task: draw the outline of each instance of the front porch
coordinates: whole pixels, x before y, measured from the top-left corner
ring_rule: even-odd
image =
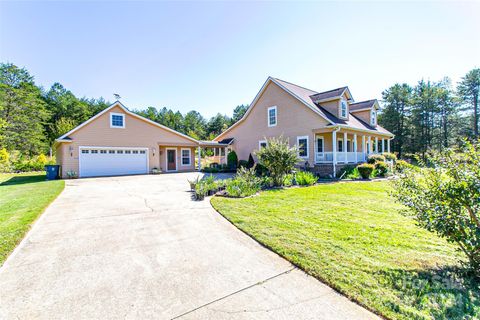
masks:
[[[390,152],[390,138],[381,136],[377,136],[366,133],[358,133],[350,131],[337,129],[333,131],[325,131],[319,130],[314,133],[314,164],[333,164],[340,163],[344,164],[365,162],[370,154],[374,154],[386,152]]]

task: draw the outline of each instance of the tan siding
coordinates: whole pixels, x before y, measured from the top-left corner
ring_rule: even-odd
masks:
[[[66,177],[66,172],[72,170],[78,173],[79,147],[82,146],[141,147],[148,148],[149,156],[149,170],[156,168],[163,167],[160,161],[159,142],[177,143],[180,145],[194,145],[195,143],[188,139],[125,113],[120,107],[115,107],[70,135],[69,136],[74,142],[61,144],[58,149],[63,151],[63,156],[61,161],[63,177]],[[125,128],[110,128],[110,112],[125,114]],[[193,170],[195,166],[183,167],[179,166],[179,171]],[[64,152],[71,146],[73,149],[70,156],[70,151]],[[155,156],[152,150],[155,149]],[[176,157],[181,157],[178,153]]]
[[[356,117],[368,124],[370,124],[370,110],[364,110],[366,111],[361,111],[353,113]]]
[[[313,164],[314,136],[312,129],[324,127],[327,123],[324,119],[275,84],[270,82],[246,118],[231,130],[220,136],[215,140],[220,140],[226,138],[236,138],[232,146],[237,153],[239,160],[247,160],[250,153],[258,149],[258,142],[265,138],[277,137],[283,135],[289,142],[292,146],[296,144],[297,136],[309,136],[309,163]],[[267,120],[267,109],[272,106],[277,106],[277,125],[274,127],[268,127]]]

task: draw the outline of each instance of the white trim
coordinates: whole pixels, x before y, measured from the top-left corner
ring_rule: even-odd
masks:
[[[81,153],[81,149],[128,149],[141,150],[145,150],[146,152],[147,169],[147,173],[148,175],[150,169],[149,164],[149,156],[150,156],[148,147],[127,147],[123,146],[115,147],[109,146],[111,147],[101,146],[79,146],[78,149],[78,177],[81,178],[80,174],[81,170],[81,163],[80,159]]]
[[[110,112],[110,128],[125,128],[125,121],[126,119],[125,114],[121,113]],[[113,121],[112,116],[115,116],[113,115],[122,117],[122,126],[115,126],[113,125]]]
[[[334,128],[342,128],[349,129],[353,131],[364,132],[370,133],[393,138],[394,136],[394,135],[390,133],[386,133],[375,131],[377,130],[363,129],[349,126],[347,125],[337,124],[331,127]],[[327,128],[329,128],[328,126]]]
[[[316,153],[323,152],[321,153],[325,152],[325,141],[324,136],[318,136],[317,134],[315,141],[316,145],[315,143],[315,151]],[[319,151],[318,148],[318,141],[316,140],[322,140],[322,151]]]
[[[371,108],[373,109],[370,112],[370,125],[375,126],[377,125],[377,110],[375,108]],[[372,123],[372,116],[375,115],[373,120],[374,120]]]
[[[181,166],[190,166],[192,165],[191,161],[192,163],[191,154],[191,149],[189,148],[181,148],[181,155],[180,153],[181,157],[180,156],[181,160]],[[186,150],[189,152],[189,163],[187,164],[183,164],[183,151]]]
[[[348,119],[349,111],[349,109],[348,102],[346,101],[342,98],[339,103],[339,114],[338,114],[340,119]],[[342,115],[342,107],[344,103],[345,105],[345,116]]]
[[[216,140],[223,136],[228,132],[238,125],[247,118],[248,115],[254,107],[256,103],[263,93],[270,81],[274,83],[302,103],[332,125],[336,125],[315,108],[311,106],[302,99],[296,95],[286,88],[273,78],[269,76],[257,94],[247,110],[241,119],[228,128],[222,133],[217,136],[212,140]]]
[[[69,135],[73,133],[104,114],[116,106],[120,108],[127,114],[137,118],[145,121],[151,124],[161,128],[172,133],[176,134],[196,143],[200,142],[195,139],[190,137],[177,131],[155,122],[151,120],[141,116],[129,111],[121,102],[117,101],[113,103],[113,104],[96,115],[92,117],[73,129],[56,139],[56,141],[60,141]]]
[[[309,158],[309,136],[297,136],[297,146],[299,149],[299,140],[301,139],[305,139],[307,140],[306,147],[306,156],[300,156],[300,154],[298,151],[298,155],[299,157],[304,159]]]
[[[166,159],[165,166],[165,171],[168,172],[174,172],[178,171],[178,148],[174,148],[172,147],[170,148],[165,148],[165,161]],[[174,150],[175,152],[175,161],[176,169],[174,170],[168,170],[168,150]]]
[[[264,143],[267,145],[268,145],[268,141],[266,140],[259,140],[258,143],[258,150],[262,149],[261,148],[261,144]]]
[[[278,122],[278,115],[277,106],[272,106],[267,109],[267,123],[268,127],[272,127],[277,126]],[[270,111],[273,110],[275,111],[275,123],[273,124],[270,123]]]

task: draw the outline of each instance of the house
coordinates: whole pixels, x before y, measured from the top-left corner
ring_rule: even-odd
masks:
[[[195,154],[200,155],[194,151],[205,146],[224,147],[228,145],[213,141],[202,142],[129,111],[123,104],[117,101],[101,112],[57,139],[55,144],[56,150],[57,164],[61,165],[61,176],[64,178],[71,174],[81,177],[106,176],[134,174],[145,174],[157,170],[165,172],[195,171]]]
[[[237,153],[239,159],[246,160],[250,154],[266,145],[269,138],[282,136],[289,141],[290,145],[298,146],[299,157],[303,160],[300,165],[306,165],[322,175],[331,175],[345,165],[364,162],[370,153],[390,152],[390,141],[395,136],[377,124],[377,113],[379,105],[377,100],[355,102],[348,87],[343,87],[323,92],[317,92],[270,76],[261,88],[243,117],[224,132],[215,138],[214,141],[232,141],[229,147]]]

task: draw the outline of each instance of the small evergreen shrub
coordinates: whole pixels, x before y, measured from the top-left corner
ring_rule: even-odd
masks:
[[[262,183],[262,179],[256,176],[254,167],[249,169],[245,168],[240,168],[237,172],[235,178],[230,180],[226,182],[225,188],[227,196],[232,197],[245,197],[253,195],[257,193],[261,189]]]
[[[318,179],[317,178],[313,173],[305,171],[300,171],[296,173],[295,178],[297,184],[300,185],[312,185],[316,183]]]
[[[380,161],[375,163],[376,176],[384,177],[388,172],[389,168],[387,163],[382,161]]]
[[[248,164],[248,161],[246,160],[239,160],[238,163],[238,168],[246,168]]]
[[[346,165],[338,172],[337,177],[338,178],[342,177],[342,179],[348,179],[348,176],[352,174],[352,173],[356,168],[356,166],[350,165]]]
[[[235,151],[230,151],[227,156],[227,160],[228,168],[232,169],[236,169],[238,164],[238,157]]]
[[[246,168],[248,168],[249,169],[254,167],[255,163],[255,162],[253,158],[252,154],[249,154],[248,162],[247,163]]]
[[[385,160],[386,160],[384,156],[379,154],[373,154],[368,156],[367,163],[371,164],[375,164],[377,162],[381,161],[385,162]]]
[[[363,179],[369,179],[372,174],[375,168],[376,167],[372,164],[371,164],[365,163],[367,164],[361,164],[357,166],[357,169],[360,175]]]

